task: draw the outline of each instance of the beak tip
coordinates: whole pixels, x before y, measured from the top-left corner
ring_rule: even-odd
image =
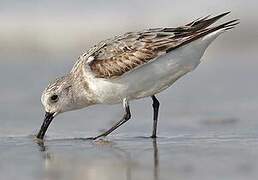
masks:
[[[48,128],[54,117],[54,113],[50,113],[46,112],[45,117],[45,118],[41,127],[40,130],[36,136],[36,138],[42,141],[43,141],[45,134]]]

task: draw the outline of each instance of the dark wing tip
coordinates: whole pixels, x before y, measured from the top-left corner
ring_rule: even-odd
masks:
[[[220,25],[213,27],[201,30],[202,31],[195,31],[195,35],[194,33],[190,38],[178,45],[170,48],[165,51],[168,52],[169,52],[179,47],[184,46],[184,45],[189,43],[195,40],[205,36],[213,32],[220,30],[226,30],[224,31],[228,30],[233,29],[236,25],[240,23],[238,18],[233,20],[229,21]]]
[[[190,26],[190,27],[195,29],[198,30],[203,29],[211,25],[216,22],[216,21],[229,14],[231,12],[230,11],[223,13],[213,17],[209,18],[211,16],[209,15],[202,18],[199,18],[185,25],[186,26]]]
[[[219,29],[223,29],[228,30],[235,28],[237,24],[238,25],[240,22],[240,20],[239,19],[236,19],[232,20],[218,26]]]

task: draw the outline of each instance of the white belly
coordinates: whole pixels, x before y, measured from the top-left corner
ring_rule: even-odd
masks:
[[[112,80],[96,79],[91,83],[93,90],[97,94],[99,103],[104,103],[111,104],[120,103],[124,97],[128,99],[128,100],[137,99],[153,95],[158,93],[172,85],[176,80],[184,75],[189,72],[195,69],[199,64],[202,56],[205,50],[208,46],[221,32],[215,32],[207,36],[206,36],[193,42],[189,44],[172,51],[152,61],[123,75],[119,78]]]

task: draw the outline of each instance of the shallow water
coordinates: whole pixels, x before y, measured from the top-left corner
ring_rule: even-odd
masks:
[[[165,137],[154,140],[142,137],[117,137],[113,138],[109,141],[100,141],[94,142],[81,139],[53,139],[49,140],[43,145],[39,145],[34,142],[32,136],[27,137],[11,138],[0,138],[1,147],[0,161],[1,176],[5,179],[24,179],[28,180],[41,179],[60,179],[64,180],[73,179],[92,179],[96,180],[111,179],[123,179],[127,180],[136,179],[152,179],[156,180],[161,179],[226,179],[255,179],[258,175],[258,152],[258,143],[257,138],[247,137]]]

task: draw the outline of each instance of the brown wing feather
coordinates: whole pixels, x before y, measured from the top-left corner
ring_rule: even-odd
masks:
[[[224,28],[230,28],[234,26],[236,21],[231,21],[216,27],[210,28],[206,28],[209,26],[220,18],[228,14],[229,13],[224,13],[215,17],[211,18],[206,17],[201,19],[196,20],[184,26],[175,28],[158,28],[150,29],[140,32],[130,32],[123,35],[107,41],[98,45],[94,47],[97,50],[90,50],[90,56],[94,56],[94,60],[89,62],[88,64],[92,72],[99,78],[114,78],[132,70],[133,69],[142,65],[158,57],[162,54],[166,53],[184,45],[191,42],[212,32],[219,29]],[[101,45],[101,49],[97,47]],[[85,54],[89,56],[89,53]]]

